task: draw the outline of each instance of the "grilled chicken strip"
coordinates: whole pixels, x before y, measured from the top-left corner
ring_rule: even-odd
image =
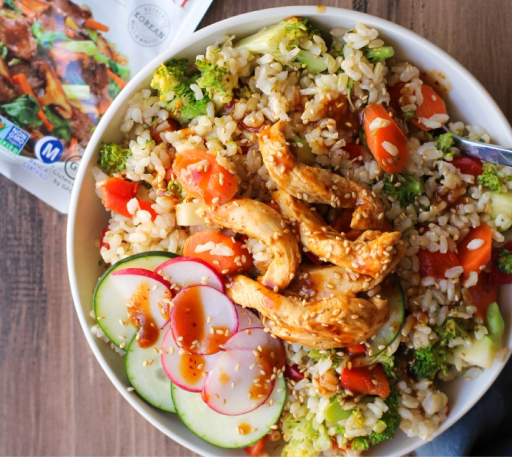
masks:
[[[302,245],[319,257],[338,266],[346,268],[357,274],[368,275],[374,278],[380,278],[388,270],[387,266],[392,262],[393,258],[391,252],[400,239],[401,234],[397,232],[390,232],[382,233],[375,231],[368,231],[355,241],[350,241],[342,234],[327,225],[320,215],[310,209],[301,201],[283,191],[277,191],[272,194],[272,198],[279,205],[282,216],[296,225]]]
[[[355,208],[351,224],[352,228],[362,230],[381,228],[384,220],[384,207],[380,199],[373,194],[371,190],[348,179],[321,168],[313,167],[297,162],[296,158],[287,145],[284,133],[285,124],[282,120],[273,125],[265,128],[262,132],[259,139],[259,147],[266,167],[279,188],[296,197],[311,203],[329,204],[334,207],[349,208]]]
[[[259,279],[263,285],[275,291],[286,288],[295,275],[296,271],[301,259],[297,239],[278,212],[265,204],[248,198],[236,198],[220,206],[210,206],[206,205],[199,208],[198,213],[207,223],[214,223],[257,239],[272,249],[273,255],[273,260],[264,275]]]
[[[341,294],[336,296],[313,301],[303,306],[301,300],[276,293],[257,282],[243,275],[236,275],[228,285],[227,294],[231,300],[244,307],[254,308],[260,312],[264,324],[272,334],[286,341],[299,343],[310,348],[325,349],[344,347],[360,343],[375,335],[389,317],[389,303],[385,300],[375,297],[369,300]]]
[[[312,300],[319,300],[335,296],[342,295],[354,296],[359,293],[367,291],[375,287],[393,270],[404,255],[406,250],[404,246],[398,244],[395,248],[396,253],[393,256],[393,260],[385,266],[381,275],[377,278],[373,278],[368,275],[359,275],[356,277],[350,273],[343,267],[333,266],[301,265],[298,270],[294,279],[288,287],[283,293],[285,296],[299,298],[302,302]]]

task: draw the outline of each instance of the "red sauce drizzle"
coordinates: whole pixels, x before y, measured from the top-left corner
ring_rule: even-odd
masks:
[[[180,360],[179,369],[184,379],[188,384],[193,385],[199,382],[202,378],[205,371],[205,360],[203,356],[196,354],[188,354],[186,353],[181,356]]]
[[[138,344],[142,347],[150,347],[155,344],[158,339],[159,333],[158,327],[151,314],[149,297],[150,295],[150,284],[142,281],[137,287],[131,299],[130,303],[127,307],[128,314],[131,322],[136,328],[140,329],[137,338]]]

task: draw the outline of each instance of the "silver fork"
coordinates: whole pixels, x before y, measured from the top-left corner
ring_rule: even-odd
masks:
[[[462,137],[452,132],[445,126],[442,128],[447,132],[452,134],[458,148],[466,154],[466,155],[480,159],[484,161],[492,162],[501,165],[512,166],[512,150],[506,149],[496,145],[476,141]]]

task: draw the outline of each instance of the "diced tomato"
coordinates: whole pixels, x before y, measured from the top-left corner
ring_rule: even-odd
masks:
[[[352,160],[356,162],[356,163],[360,163],[362,160],[363,155],[365,151],[365,150],[360,144],[354,143],[350,143],[343,147],[343,149],[349,154],[350,160]]]
[[[387,398],[390,393],[390,387],[385,373],[380,363],[372,366],[368,366],[354,367],[350,369],[344,368],[341,375],[341,382],[344,389],[349,390],[353,392],[371,395],[377,395],[383,398]]]
[[[234,240],[227,236],[211,232],[197,232],[186,240],[183,251],[183,255],[186,256],[198,258],[208,263],[219,273],[223,275],[246,271],[252,267],[252,257],[242,242]],[[202,251],[201,247],[207,245],[210,241],[214,245],[221,245],[232,250],[234,254],[230,255],[211,254],[211,250]]]
[[[402,90],[405,84],[401,83],[391,88],[388,88],[388,92],[390,96],[390,107],[393,108],[394,112],[398,115],[402,114],[400,99],[402,96]]]
[[[263,456],[266,444],[269,439],[269,435],[265,435],[264,437],[259,440],[254,444],[248,447],[244,448],[245,452],[250,456],[255,457],[259,457]]]
[[[432,87],[425,84],[422,84],[421,91],[423,98],[423,103],[415,110],[415,116],[411,120],[412,124],[425,131],[431,130],[431,128],[424,125],[420,120],[422,118],[429,119],[433,116],[438,114],[447,115],[446,105],[443,100]]]
[[[456,254],[449,252],[445,253],[435,252],[431,252],[427,250],[419,250],[417,255],[418,255],[420,262],[422,276],[430,276],[439,279],[446,279],[445,274],[446,270],[461,265]]]
[[[128,218],[132,218],[132,216],[127,209],[127,204],[131,199],[136,197],[138,187],[137,183],[132,182],[116,177],[114,177],[107,180],[100,188],[103,205],[108,209]]]
[[[204,151],[195,149],[181,152],[176,157],[172,167],[177,176],[177,178],[185,189],[194,196],[200,198],[207,204],[222,204],[231,200],[238,190],[238,185],[235,176],[218,163],[214,155]]]
[[[161,137],[162,133],[178,131],[181,127],[178,121],[171,119],[167,119],[154,127],[150,127],[150,134],[157,144],[161,144],[163,141]]]
[[[304,377],[304,376],[300,371],[297,365],[286,365],[285,370],[285,377],[286,377],[293,380],[297,382],[305,378]]]
[[[512,274],[508,274],[503,272],[497,268],[496,263],[498,258],[498,254],[501,249],[493,249],[491,259],[490,280],[493,285],[497,285],[510,284],[512,283]],[[512,243],[508,243],[502,247],[506,249],[510,252],[512,252]]]
[[[110,245],[105,240],[106,234],[109,229],[109,228],[107,225],[103,230],[101,234],[100,241],[100,249],[103,247],[110,249]]]
[[[473,303],[477,308],[476,315],[485,320],[486,319],[487,309],[489,305],[497,301],[497,286],[492,283],[489,273],[485,272],[481,272],[478,277],[478,283],[474,286],[468,289],[473,299]]]
[[[454,158],[450,163],[451,163],[456,167],[464,174],[468,174],[474,176],[475,178],[483,173],[483,169],[482,162],[475,158],[463,156],[459,156]]]
[[[491,260],[492,242],[492,229],[486,224],[484,223],[479,226],[471,230],[462,240],[458,246],[458,258],[460,263],[464,269],[464,277],[468,278],[471,272],[475,272],[479,273],[487,264]],[[479,244],[481,245],[475,248],[475,244]]]
[[[385,107],[377,104],[367,105],[363,114],[363,123],[366,137],[366,141],[371,152],[381,167],[389,174],[400,173],[404,168],[408,160],[408,140],[394,119],[389,114]],[[374,128],[373,122],[381,118],[383,124],[387,124],[386,126]]]
[[[366,349],[365,348],[364,344],[359,344],[355,345],[347,347],[347,350],[350,355],[359,355],[364,354]]]
[[[156,219],[157,214],[155,211],[152,207],[152,203],[147,201],[139,200],[139,205],[140,209],[148,211],[151,215],[151,219],[154,220]]]

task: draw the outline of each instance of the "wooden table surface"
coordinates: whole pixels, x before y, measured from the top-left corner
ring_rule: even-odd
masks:
[[[0,179],[0,456],[190,456],[195,454],[178,445],[151,426],[128,405],[106,377],[88,347],[74,312],[67,275],[65,248],[66,216],[58,213],[5,178]],[[512,0],[279,0],[215,0],[202,22],[202,27],[231,16],[262,8],[299,4],[321,4],[359,10],[388,19],[404,26],[427,38],[456,58],[483,83],[508,117],[512,120],[512,92],[509,87],[512,70]]]

